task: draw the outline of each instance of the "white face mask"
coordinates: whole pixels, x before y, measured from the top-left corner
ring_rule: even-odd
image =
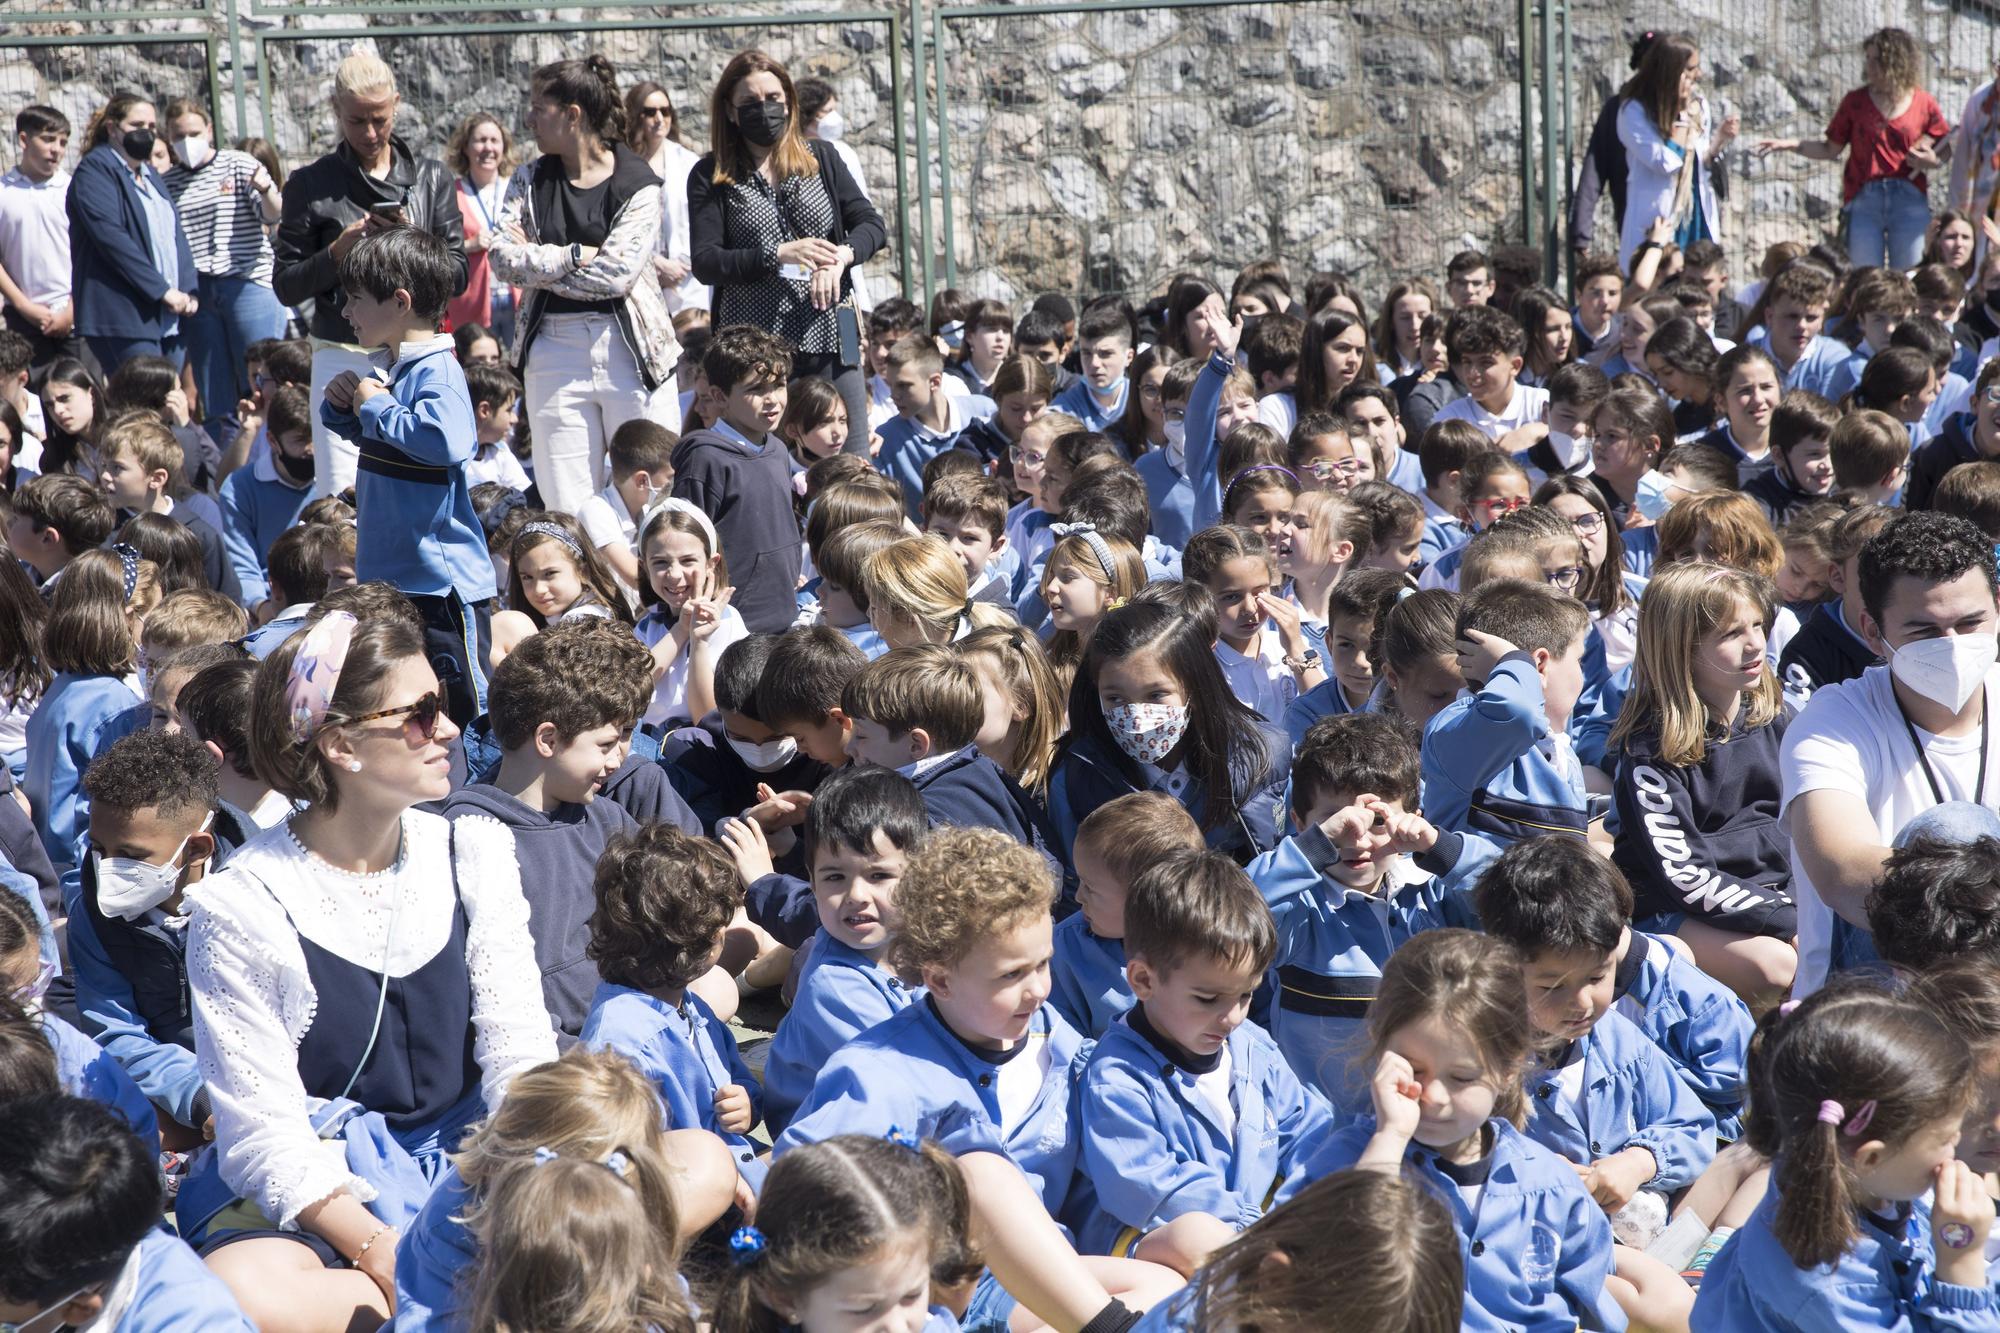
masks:
[[[126,920],[134,920],[171,898],[178,887],[184,869],[179,863],[193,834],[178,846],[165,864],[158,865],[142,860],[104,856],[95,852],[91,854],[97,882],[98,908],[108,916]],[[204,832],[212,821],[212,817],[202,825]]]
[[[209,141],[206,137],[197,135],[175,140],[171,146],[173,156],[190,169],[198,168],[207,162],[211,153]]]
[[[1548,433],[1548,442],[1555,456],[1566,469],[1574,468],[1591,455],[1588,442],[1565,432],[1558,431],[1551,428]]]
[[[1162,424],[1166,450],[1169,458],[1177,467],[1185,462],[1185,447],[1186,425],[1185,420],[1167,420]]]
[[[1968,633],[1915,641],[1892,649],[1889,662],[1893,677],[1919,695],[1957,713],[1980,687],[2000,656],[2000,640],[1992,633]]]
[[[838,111],[831,111],[824,114],[816,124],[816,134],[821,140],[830,142],[839,141],[844,135],[844,120]]]
[[[726,743],[745,765],[754,772],[769,773],[784,767],[797,756],[797,742],[787,735],[759,745],[755,745],[725,736]]]

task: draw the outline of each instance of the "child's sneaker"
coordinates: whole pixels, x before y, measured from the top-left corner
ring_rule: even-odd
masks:
[[[1690,1287],[1698,1289],[1706,1269],[1715,1255],[1736,1228],[1719,1228],[1706,1240],[1681,1275]]]

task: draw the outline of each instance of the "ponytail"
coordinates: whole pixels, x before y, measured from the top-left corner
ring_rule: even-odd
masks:
[[[582,115],[582,126],[608,146],[626,141],[626,112],[619,91],[615,66],[602,53],[594,53],[582,60],[562,60],[540,67],[533,72],[530,83],[533,95],[546,97],[559,106],[577,105]]]

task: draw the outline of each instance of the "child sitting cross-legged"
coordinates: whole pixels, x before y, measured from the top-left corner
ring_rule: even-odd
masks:
[[[1277,947],[1276,926],[1255,887],[1227,855],[1190,848],[1171,853],[1137,875],[1125,909],[1127,968],[1137,1004],[1099,1040],[1082,1079],[1083,1171],[1097,1186],[1099,1213],[1083,1230],[1084,1248],[1150,1259],[1188,1274],[1257,1218],[1296,1162],[1301,1142],[1329,1128],[1333,1116],[1322,1095],[1299,1082],[1273,1040],[1247,1018],[1252,997]]]
[[[1419,814],[1418,754],[1409,726],[1389,714],[1353,713],[1325,719],[1310,728],[1291,766],[1291,815],[1299,831],[1247,868],[1278,922],[1279,944],[1274,960],[1279,986],[1270,1022],[1274,1035],[1298,1076],[1350,1113],[1366,1107],[1365,1079],[1347,1069],[1352,1043],[1373,1002],[1389,954],[1413,935],[1442,925],[1473,925],[1473,914],[1454,889],[1492,859],[1495,849],[1483,838],[1437,830]]]

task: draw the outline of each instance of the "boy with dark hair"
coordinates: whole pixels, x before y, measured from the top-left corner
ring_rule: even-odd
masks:
[[[1867,901],[1867,920],[1878,957],[1913,974],[1959,958],[1984,956],[2000,966],[2000,839],[1984,836],[1964,843],[1924,835],[1893,851]]]
[[[1539,248],[1518,244],[1503,244],[1495,247],[1489,254],[1489,264],[1494,288],[1487,302],[1491,307],[1504,311],[1512,310],[1516,296],[1525,288],[1541,284],[1544,280],[1543,258]]]
[[[1491,264],[1486,253],[1469,249],[1455,253],[1447,263],[1447,294],[1455,311],[1488,304],[1492,301],[1495,285],[1491,273]]]
[[[1593,351],[1613,335],[1624,291],[1624,277],[1615,255],[1586,255],[1578,261],[1573,282],[1578,301],[1572,312],[1577,354],[1580,358]]]
[[[1129,311],[1120,304],[1092,303],[1084,312],[1078,326],[1077,352],[1081,374],[1080,380],[1055,396],[1049,408],[1075,417],[1090,430],[1103,431],[1127,410],[1127,372],[1134,355],[1133,323]]]
[[[755,633],[732,643],[722,654],[713,672],[717,711],[691,725],[669,732],[662,740],[660,758],[672,786],[688,802],[705,834],[716,837],[720,823],[760,805],[759,787],[794,795],[813,792],[829,771],[825,765],[800,750],[796,741],[765,722],[758,691],[779,636]],[[767,831],[775,832],[780,825],[766,821]]]
[[[703,372],[711,389],[723,402],[714,426],[684,434],[672,453],[673,495],[693,504],[713,519],[736,588],[732,604],[752,632],[778,633],[797,615],[796,590],[800,568],[800,534],[793,504],[789,452],[774,432],[784,410],[793,358],[787,345],[762,329],[739,325],[717,332],[702,356]]]
[[[29,388],[33,365],[33,352],[29,339],[9,328],[0,326],[0,400],[13,408],[28,439],[13,442],[13,457],[18,458],[47,434],[39,396]],[[0,193],[0,204],[4,204],[5,195]],[[10,313],[13,309],[11,305],[4,308]]]
[[[464,262],[437,235],[412,227],[392,227],[365,234],[339,263],[345,313],[359,344],[374,349],[369,378],[345,370],[327,385],[319,416],[328,433],[356,444],[357,578],[386,581],[401,589],[418,611],[449,716],[463,728],[479,712],[485,698],[484,641],[495,591],[494,571],[470,493],[467,465],[476,449],[476,419],[452,338],[436,332],[447,302],[463,283]]]
[[[1592,421],[1597,408],[1610,396],[1610,382],[1598,367],[1575,360],[1557,368],[1544,384],[1547,396],[1541,423],[1545,430],[1535,442],[1513,455],[1526,468],[1531,485],[1538,488],[1549,477],[1561,475],[1588,476],[1594,469],[1592,449]]]
[[[186,958],[188,911],[183,895],[259,830],[242,812],[220,800],[215,763],[204,745],[184,734],[145,730],[123,738],[95,759],[82,780],[91,808],[89,830],[74,867],[62,876],[69,960],[81,1027],[116,1060],[151,1102],[190,1132],[183,1140],[191,1145],[210,1124],[212,1108],[196,1059]]]
[[[679,438],[674,432],[647,418],[641,416],[625,422],[614,431],[605,449],[609,480],[599,492],[584,499],[575,516],[593,546],[627,588],[637,591],[641,589],[641,571],[636,550],[639,520],[648,506],[656,503],[673,483],[671,460]]]
[[[907,336],[925,331],[926,321],[923,311],[903,297],[891,297],[878,304],[869,312],[865,350],[865,358],[869,379],[871,432],[895,414],[886,379],[886,359],[889,348]],[[850,423],[850,435],[858,430],[857,423]]]
[[[15,557],[36,571],[45,598],[62,569],[83,552],[102,546],[116,526],[116,515],[101,488],[72,473],[38,476],[13,493],[7,521],[8,545]]]
[[[847,684],[870,662],[866,654],[838,629],[824,625],[798,627],[780,635],[772,647],[757,689],[761,719],[775,732],[795,740],[803,754],[831,768],[847,764],[846,748],[854,726],[842,703]]]
[[[71,300],[71,231],[65,205],[71,177],[62,167],[71,137],[71,123],[58,108],[30,103],[15,114],[15,166],[0,178],[0,292],[6,327],[29,341],[31,365],[37,376],[59,358],[81,356],[82,342],[74,328],[74,307]]]
[[[1518,947],[1523,957],[1529,1017],[1545,1048],[1541,1062],[1528,1078],[1527,1135],[1577,1165],[1589,1190],[1612,1219],[1614,1235],[1625,1244],[1642,1250],[1665,1228],[1667,1196],[1691,1184],[1713,1156],[1716,1120],[1668,1056],[1619,1008],[1620,951],[1627,945],[1631,899],[1621,875],[1580,875],[1591,850],[1580,845],[1554,862],[1545,848],[1553,839],[1539,839],[1512,846],[1482,877],[1474,897],[1486,934]]]
[[[1255,385],[1256,396],[1261,398],[1280,393],[1291,393],[1296,382],[1305,329],[1303,321],[1287,312],[1265,316],[1243,334],[1242,343],[1247,369]]]
[[[203,668],[188,679],[176,696],[175,706],[180,716],[182,733],[203,746],[218,763],[217,787],[223,805],[241,812],[249,825],[257,829],[273,827],[292,812],[292,803],[258,777],[250,760],[247,735],[256,662],[241,657]]]
[[[1829,441],[1841,418],[1838,408],[1818,395],[1801,389],[1786,393],[1772,414],[1769,430],[1769,444],[1772,466],[1742,485],[1743,491],[1756,501],[1774,527],[1783,527],[1795,510],[1826,497],[1835,488]]]
[[[331,570],[343,561],[351,564],[356,554],[355,528],[345,524],[306,523],[286,530],[271,547],[266,568],[269,600],[276,608],[270,620],[250,633],[243,644],[252,657],[262,660],[304,624],[307,612],[327,593],[332,584]]]
[[[996,407],[991,399],[978,394],[946,392],[944,362],[934,340],[924,335],[910,335],[889,348],[884,373],[897,414],[878,428],[881,443],[876,466],[903,486],[908,518],[919,519],[926,464],[952,447],[971,422],[991,416]]]
[[[1040,361],[1050,372],[1053,380],[1052,393],[1059,394],[1069,388],[1077,378],[1063,363],[1069,352],[1068,337],[1064,323],[1058,316],[1038,306],[1030,308],[1017,323],[1013,332],[1013,353]]]
[[[1461,419],[1470,421],[1495,442],[1518,428],[1542,420],[1549,401],[1548,389],[1518,383],[1526,340],[1519,324],[1504,312],[1479,303],[1465,305],[1451,316],[1444,335],[1451,372],[1466,387],[1466,395],[1445,405],[1431,418],[1431,423]]]
[[[1942,429],[1912,450],[1908,482],[1904,497],[1904,507],[1913,511],[1931,507],[1932,495],[1945,474],[1960,463],[2000,458],[2000,400],[1996,400],[1996,385],[2000,385],[2000,357],[1985,363],[1974,381],[1966,412],[1947,421]]]
[[[1468,462],[1478,454],[1491,448],[1490,440],[1469,421],[1434,422],[1421,436],[1417,452],[1425,484],[1417,496],[1425,515],[1424,534],[1419,547],[1419,563],[1427,567],[1443,553],[1463,544],[1472,533],[1458,513],[1462,506],[1462,474]]]
[[[1728,295],[1729,275],[1727,256],[1722,246],[1710,238],[1689,243],[1683,251],[1682,281],[1698,285],[1707,295],[1712,313],[1705,327],[1728,338],[1734,337],[1745,312],[1742,306]]]
[[[503,367],[478,364],[466,368],[465,373],[475,417],[477,446],[466,473],[472,486],[493,481],[524,493],[532,483],[509,445],[518,418],[523,387],[513,373]]]
[[[491,727],[504,756],[490,781],[470,784],[449,795],[439,809],[450,820],[484,815],[511,829],[530,913],[529,923],[546,1004],[559,1031],[575,1037],[582,1029],[600,978],[586,955],[592,902],[584,886],[611,838],[634,827],[634,818],[616,803],[596,799],[613,773],[624,763],[630,734],[652,692],[652,654],[625,627],[593,619],[559,623],[527,638],[496,667],[491,686]]]
[[[1273,916],[1243,872],[1226,854],[1191,849],[1172,853],[1136,875],[1124,912],[1127,968],[1137,1003],[1099,1039],[1080,1082],[1081,1169],[1096,1185],[1096,1215],[1080,1229],[1083,1250],[1149,1259],[1191,1275],[1209,1254],[1262,1217],[1277,1188],[1298,1164],[1301,1147],[1332,1126],[1333,1115],[1320,1093],[1300,1082],[1273,1040],[1247,1019],[1252,999],[1279,944]],[[1237,1127],[1257,1126],[1256,1134],[1238,1134]]]
[[[1937,513],[1965,518],[2000,545],[2000,460],[1959,464],[1944,476],[1933,495],[1933,508]]]
[[[271,597],[263,567],[276,540],[297,523],[302,510],[311,499],[314,461],[309,400],[305,389],[289,385],[275,390],[267,410],[264,427],[269,446],[222,480],[217,499],[224,521],[221,540],[246,605],[254,609]]]
[[[1401,423],[1399,406],[1393,392],[1385,385],[1372,381],[1351,384],[1339,394],[1334,405],[1358,447],[1364,445],[1387,464],[1386,476],[1376,478],[1412,493],[1422,488],[1421,463],[1415,452],[1405,448],[1406,434]]]

